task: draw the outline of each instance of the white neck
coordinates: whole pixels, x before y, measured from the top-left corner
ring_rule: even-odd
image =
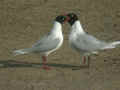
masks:
[[[55,21],[53,25],[53,27],[51,33],[57,35],[61,35],[62,33],[62,27],[61,23],[60,23],[56,21]]]
[[[77,33],[82,33],[80,34],[85,33],[79,20],[78,20],[76,21],[75,22],[72,26],[72,32]]]

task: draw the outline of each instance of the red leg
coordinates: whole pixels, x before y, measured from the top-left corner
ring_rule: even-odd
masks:
[[[86,62],[86,56],[83,56],[83,64],[87,63]]]
[[[50,66],[49,68],[46,64],[47,60],[46,56],[42,56],[43,63],[43,67],[42,68],[46,70],[50,70]]]
[[[90,63],[90,56],[83,56],[83,64],[88,67],[89,67]],[[86,60],[87,60],[87,61],[86,62]]]

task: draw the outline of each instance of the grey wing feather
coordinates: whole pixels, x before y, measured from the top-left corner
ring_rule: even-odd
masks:
[[[88,34],[84,34],[86,35],[78,35],[76,41],[75,40],[76,46],[76,47],[84,51],[95,51],[101,49],[105,46],[107,45],[107,43],[103,41],[101,41],[92,36]]]
[[[45,37],[44,37],[36,43],[34,44],[32,48],[35,48],[35,52],[45,52],[55,49],[58,45],[60,41],[60,39],[58,38],[52,38],[47,36]]]
[[[43,43],[44,42],[48,40],[49,40],[50,32],[48,34],[44,36],[38,41],[33,45],[32,46],[32,47],[36,47]]]

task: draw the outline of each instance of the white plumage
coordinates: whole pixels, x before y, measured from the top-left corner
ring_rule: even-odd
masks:
[[[89,60],[90,59],[89,55],[92,54],[98,54],[98,52],[102,50],[116,48],[116,46],[120,44],[120,41],[110,42],[110,43],[100,40],[89,34],[84,31],[80,22],[78,19],[77,15],[73,13],[70,13],[66,15],[70,18],[68,22],[71,26],[71,31],[69,37],[69,42],[70,46],[84,56],[83,61],[84,59],[84,64],[86,60],[86,56]]]
[[[83,28],[81,26],[80,21],[76,21],[72,26],[71,30],[72,30],[69,36],[69,41],[71,46],[78,51],[85,54],[86,53],[90,53],[88,54],[95,52],[100,51],[98,50],[110,49],[114,48],[118,45],[120,44],[120,41],[116,41],[111,43],[104,42],[106,41],[99,40],[93,36],[84,32]]]

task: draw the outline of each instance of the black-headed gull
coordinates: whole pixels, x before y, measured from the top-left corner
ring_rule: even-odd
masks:
[[[119,43],[120,45],[120,41],[116,41],[111,43],[108,43],[104,41],[99,40],[93,36],[86,33],[83,29],[79,19],[78,19],[77,15],[73,13],[70,13],[66,15],[70,18],[68,21],[68,22],[71,26],[71,31],[69,37],[69,42],[71,47],[82,54],[83,56],[84,64],[86,60],[87,59],[91,58],[89,56],[90,54],[94,54],[98,53],[98,51],[102,50],[115,48]]]
[[[43,67],[44,69],[48,69],[50,68],[46,65],[47,57],[48,55],[58,49],[62,45],[63,41],[62,26],[63,23],[67,21],[67,17],[63,15],[59,15],[61,16],[57,16],[54,21],[53,27],[49,33],[42,38],[37,42],[30,48],[28,48],[17,50],[14,51],[14,55],[18,55],[32,53],[40,53],[42,57],[43,63]]]

